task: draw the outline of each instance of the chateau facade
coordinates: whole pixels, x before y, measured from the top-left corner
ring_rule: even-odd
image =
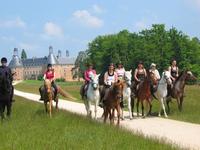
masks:
[[[14,74],[14,80],[20,80],[33,79],[37,79],[42,77],[47,68],[47,64],[52,64],[55,72],[55,78],[57,79],[62,78],[66,80],[67,81],[74,81],[73,76],[73,71],[76,57],[69,57],[69,53],[70,52],[66,51],[66,56],[62,57],[60,49],[58,52],[58,55],[56,56],[54,55],[52,46],[50,46],[49,49],[49,54],[50,55],[39,58],[33,57],[34,58],[23,59],[23,60],[19,57],[17,48],[14,49],[14,53],[12,59],[9,64],[9,66]]]

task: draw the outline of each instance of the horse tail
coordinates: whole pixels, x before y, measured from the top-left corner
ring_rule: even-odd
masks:
[[[63,97],[72,99],[73,100],[77,100],[77,99],[66,92],[60,87],[58,87],[58,93],[62,95]]]

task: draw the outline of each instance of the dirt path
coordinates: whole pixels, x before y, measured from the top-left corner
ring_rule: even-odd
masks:
[[[121,126],[133,132],[139,132],[147,136],[156,138],[161,139],[161,138],[168,143],[173,143],[177,145],[182,148],[187,148],[191,149],[200,150],[200,125],[168,119],[167,119],[155,117],[151,118],[144,118],[146,119],[136,118],[130,121],[128,118],[123,121],[121,121]],[[67,110],[71,112],[77,113],[79,114],[86,115],[85,107],[84,104],[69,101],[63,100],[59,100],[59,108]],[[28,93],[23,92],[16,90],[15,91],[15,95],[20,96],[33,101],[39,102],[38,99],[39,99],[39,95]],[[102,114],[102,109],[98,107],[98,115],[99,119]],[[125,112],[125,116],[129,116],[127,112]]]

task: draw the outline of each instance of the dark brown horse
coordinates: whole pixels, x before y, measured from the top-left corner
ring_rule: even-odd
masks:
[[[124,82],[120,81],[119,81],[115,83],[114,83],[110,89],[109,89],[105,99],[104,100],[104,121],[105,123],[109,115],[110,123],[113,124],[114,124],[114,113],[116,108],[118,120],[117,121],[117,125],[119,125],[120,121],[120,102],[122,97],[124,85]]]
[[[146,115],[144,113],[144,105],[145,99],[149,106],[149,110],[148,113],[150,116],[151,112],[152,105],[151,102],[152,98],[151,91],[151,84],[157,84],[157,80],[155,76],[152,72],[148,72],[147,70],[147,77],[144,79],[145,80],[140,82],[136,93],[135,93],[137,100],[137,104],[136,102],[137,108],[137,116],[139,116],[139,102],[141,103],[142,111],[142,116],[145,117]],[[133,112],[134,108],[134,99],[132,96],[131,100],[132,110],[132,116],[134,116]]]
[[[185,70],[186,71],[182,71],[174,83],[170,93],[170,95],[167,99],[167,102],[168,112],[170,112],[169,102],[171,101],[171,97],[177,100],[178,107],[179,111],[182,111],[183,100],[184,96],[184,92],[185,84],[186,80],[196,80],[196,78],[192,73],[191,71]]]

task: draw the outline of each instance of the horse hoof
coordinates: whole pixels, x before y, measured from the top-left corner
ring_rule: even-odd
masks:
[[[159,115],[158,113],[158,117],[161,117],[160,113]]]
[[[168,118],[167,114],[166,116],[165,114],[165,118]]]
[[[145,119],[146,117],[147,116],[142,116],[142,119]]]
[[[125,120],[124,116],[123,118],[122,116],[121,120]]]
[[[133,120],[133,117],[130,117],[130,120]]]

